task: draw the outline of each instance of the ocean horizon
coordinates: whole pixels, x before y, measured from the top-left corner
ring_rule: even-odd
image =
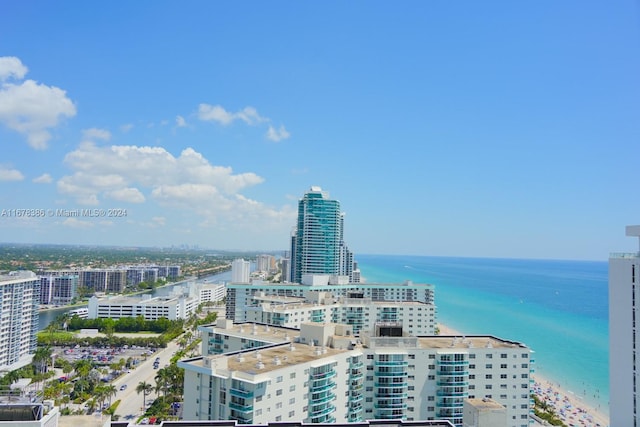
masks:
[[[537,259],[477,258],[398,255],[357,255],[357,260],[364,281],[371,283],[397,283],[409,280],[415,283],[429,283],[435,285],[435,302],[438,312],[437,321],[468,335],[486,334],[522,343],[532,348],[536,374],[557,384],[603,413],[608,414],[609,387],[608,372],[609,353],[608,334],[608,261],[584,261]]]

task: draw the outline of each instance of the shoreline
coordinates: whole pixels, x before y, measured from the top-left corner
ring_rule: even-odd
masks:
[[[551,379],[534,373],[531,378],[534,380],[532,391],[541,401],[546,401],[549,405],[553,407],[557,415],[566,425],[579,425],[583,427],[608,427],[610,422],[608,415],[600,411],[588,403],[571,391],[563,389],[560,385]],[[464,336],[465,334],[439,322],[437,325],[440,335]]]

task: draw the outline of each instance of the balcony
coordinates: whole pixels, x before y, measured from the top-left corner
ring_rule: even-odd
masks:
[[[403,382],[385,383],[376,382],[375,381],[374,386],[380,388],[407,388],[408,386],[407,382],[405,381],[401,381]]]
[[[327,406],[327,407],[311,412],[311,417],[314,418],[318,418],[326,416],[336,411],[336,408],[333,406]],[[322,421],[315,421],[316,423]]]
[[[230,419],[236,420],[238,423],[239,424],[253,424],[253,418],[248,418],[237,416],[230,415]]]
[[[327,379],[332,378],[336,376],[336,372],[334,370],[330,370],[330,371],[323,372],[311,374],[311,379],[315,381],[318,380],[323,379]]]
[[[384,361],[376,360],[375,362],[375,366],[400,366],[405,367],[403,366],[408,366],[408,361],[404,360],[388,361]]]
[[[253,405],[242,404],[231,402],[229,402],[229,408],[238,412],[243,413],[245,414],[253,411]]]
[[[321,385],[319,385],[309,386],[309,391],[310,393],[314,393],[326,391],[336,388],[336,384],[331,382]]]
[[[310,405],[317,405],[325,403],[327,403],[336,399],[336,395],[334,394],[329,393],[325,396],[320,398],[314,399],[310,399],[309,402]]]
[[[407,372],[402,371],[398,372],[383,372],[377,371],[373,374],[377,377],[399,377],[408,376]]]
[[[392,398],[390,399],[382,399],[375,402],[374,407],[378,409],[393,409],[402,408],[407,406],[407,402],[402,399],[396,398]]]
[[[439,397],[465,397],[469,394],[468,393],[467,391],[463,392],[454,392],[456,391],[447,392],[440,390],[435,394]]]
[[[456,361],[450,361],[438,360],[437,363],[438,365],[447,366],[465,366],[469,365],[469,361],[468,360]]]
[[[253,399],[254,395],[253,391],[244,390],[235,388],[232,388],[228,391],[230,391],[231,396],[248,399]]]

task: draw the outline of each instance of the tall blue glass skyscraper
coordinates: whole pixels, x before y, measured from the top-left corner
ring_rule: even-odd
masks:
[[[330,199],[328,193],[323,191],[320,187],[312,187],[299,202],[298,209],[298,216],[296,229],[292,237],[291,264],[291,281],[300,283],[303,275],[310,274],[351,275],[353,258],[343,241],[343,215],[340,211],[340,201]]]

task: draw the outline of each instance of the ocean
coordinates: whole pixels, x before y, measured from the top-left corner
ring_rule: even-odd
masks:
[[[466,334],[487,334],[524,343],[534,351],[536,373],[556,383],[602,412],[608,414],[609,385],[608,376],[608,261],[537,260],[411,256],[357,255],[357,259],[364,281],[371,283],[396,283],[410,280],[416,283],[430,283],[435,285],[435,302],[437,307],[438,321]]]

